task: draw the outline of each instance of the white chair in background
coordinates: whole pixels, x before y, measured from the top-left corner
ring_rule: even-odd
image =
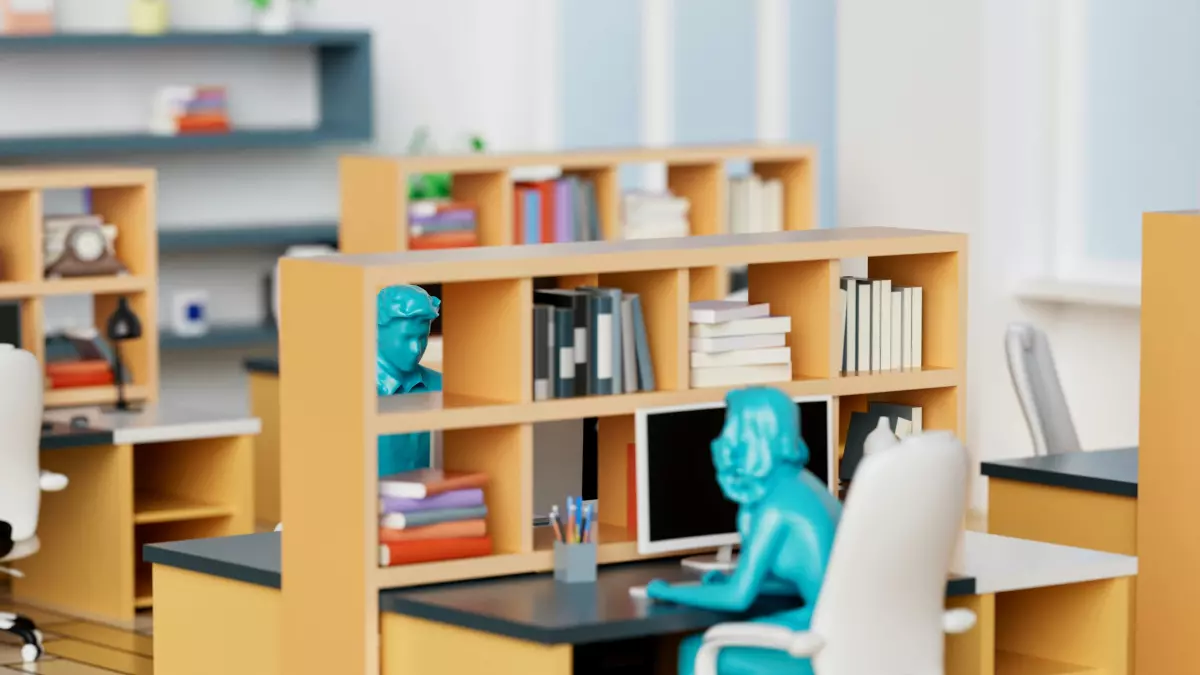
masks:
[[[826,577],[808,631],[798,632],[761,623],[729,623],[715,626],[706,633],[695,664],[695,675],[718,675],[719,652],[724,648],[747,647],[784,651],[798,658],[811,658],[815,675],[943,675],[945,633],[964,633],[975,625],[975,615],[968,610],[945,610],[945,595],[951,560],[965,514],[969,474],[967,453],[959,441],[948,432],[930,432],[906,439],[884,452],[864,458],[855,475],[855,489],[849,493],[838,529]]]
[[[1058,376],[1052,352],[1044,331],[1028,324],[1011,324],[1007,330],[1005,348],[1011,377],[1032,437],[1035,455],[1041,456],[1082,450]]]

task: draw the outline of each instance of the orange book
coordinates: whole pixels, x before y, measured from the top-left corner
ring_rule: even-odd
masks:
[[[524,213],[525,195],[526,188],[517,185],[514,192],[513,245],[519,245],[526,244],[524,233],[524,229],[525,217]]]
[[[379,492],[381,497],[424,499],[431,496],[454,490],[481,488],[485,487],[488,481],[488,474],[479,472],[457,472],[429,468],[403,472],[380,478],[379,483]]]
[[[64,361],[47,363],[45,369],[46,377],[53,377],[61,375],[79,375],[84,374],[111,373],[111,365],[108,361],[96,359],[88,359],[86,360]]]
[[[48,376],[47,378],[50,388],[56,389],[67,388],[101,386],[112,385],[114,380],[111,372],[98,373],[64,374],[53,376]]]
[[[635,444],[630,443],[627,447],[626,486],[627,493],[626,498],[626,522],[627,536],[631,539],[636,539],[638,531],[636,462]]]
[[[228,120],[224,119],[192,119],[185,116],[177,121],[178,133],[225,133],[230,131],[230,126]]]
[[[485,520],[481,519],[439,523],[431,525],[400,530],[387,528],[380,528],[379,538],[381,543],[391,543],[430,539],[474,538],[485,537],[487,533]]]
[[[479,245],[478,234],[474,231],[451,231],[425,234],[410,237],[408,244],[409,250],[427,250],[474,247]]]
[[[490,555],[494,549],[490,536],[478,537],[446,539],[432,539],[382,543],[380,547],[380,565],[391,566],[485,556]]]
[[[540,227],[541,243],[552,243],[556,241],[554,224],[556,181],[549,180],[523,184],[526,188],[537,190],[540,194],[540,214],[538,214],[538,220]]]

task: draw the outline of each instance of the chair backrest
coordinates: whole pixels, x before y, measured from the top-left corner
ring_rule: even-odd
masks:
[[[12,527],[12,539],[19,542],[35,536],[40,503],[40,477],[39,454],[42,414],[42,382],[40,365],[32,354],[7,344],[0,344],[0,521],[6,521]]]
[[[1050,346],[1044,332],[1030,324],[1012,324],[1007,330],[1005,347],[1012,380],[1032,437],[1035,455],[1043,455],[1079,451],[1081,447],[1058,376]]]
[[[817,674],[859,673],[928,675],[943,672],[945,592],[954,549],[964,522],[969,475],[967,454],[961,443],[949,432],[929,432],[904,439],[897,445],[862,460],[843,511],[826,575],[810,628],[822,638],[825,646],[812,661]]]

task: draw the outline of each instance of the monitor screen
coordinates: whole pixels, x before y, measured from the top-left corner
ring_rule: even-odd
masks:
[[[638,469],[639,551],[646,543],[647,553],[736,544],[736,504],[726,500],[717,482],[711,455],[711,443],[719,435],[725,421],[725,405],[718,403],[638,412]],[[807,469],[829,485],[831,404],[829,397],[798,400],[801,434],[809,449],[810,459]]]

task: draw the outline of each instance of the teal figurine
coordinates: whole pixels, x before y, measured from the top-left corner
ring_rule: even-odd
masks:
[[[386,287],[377,294],[377,394],[387,396],[442,391],[441,373],[419,365],[427,347],[431,322],[439,316],[441,301],[418,286],[406,286]],[[378,470],[381,477],[405,471],[429,467],[431,450],[430,433],[422,432],[378,437]]]
[[[820,480],[806,469],[810,451],[800,435],[798,407],[784,392],[769,388],[749,388],[730,392],[727,396],[726,420],[720,436],[710,446],[718,481],[726,498],[738,504],[738,530],[742,541],[736,570],[731,573],[709,572],[700,585],[672,585],[657,579],[647,586],[647,595],[656,600],[727,612],[746,612],[760,595],[783,595],[803,599],[803,607],[758,619],[758,622],[806,631],[825,576],[842,507]],[[737,648],[721,651],[717,670],[722,675],[812,674],[811,662],[779,652],[754,648]],[[691,636],[680,645],[679,674],[691,675],[702,635]]]

